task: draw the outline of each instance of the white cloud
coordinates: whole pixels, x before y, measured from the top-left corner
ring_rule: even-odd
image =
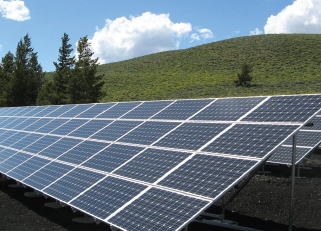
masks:
[[[95,57],[99,57],[99,63],[108,63],[132,58],[153,53],[170,50],[179,49],[180,39],[185,36],[188,36],[192,29],[191,23],[173,23],[169,18],[169,14],[160,14],[158,15],[147,12],[137,17],[131,16],[129,20],[125,17],[117,18],[114,20],[107,19],[105,27],[96,31],[93,37],[90,41],[92,46],[92,50],[95,54]]]
[[[293,4],[288,6],[284,9],[276,16],[272,15],[268,18],[267,22],[264,28],[265,34],[277,33],[321,33],[321,0],[296,0]]]
[[[253,31],[250,31],[250,35],[258,35],[262,34],[262,31],[257,28]]]
[[[28,8],[24,5],[24,1],[16,0],[10,0],[8,1],[0,0],[0,11],[2,15],[2,17],[18,21],[24,21],[30,19],[30,13]]]
[[[213,38],[214,36],[214,35],[211,30],[204,28],[202,29],[200,29],[198,30],[200,34],[204,39]]]
[[[196,33],[192,33],[194,34],[191,34],[191,42],[192,42],[196,40],[200,40],[200,36]]]

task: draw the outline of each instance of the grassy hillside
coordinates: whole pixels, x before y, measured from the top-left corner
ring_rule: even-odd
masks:
[[[292,35],[264,35],[235,38],[203,45],[188,49],[164,52],[124,61],[99,66],[99,73],[105,73],[105,89],[106,95],[102,102],[115,101],[148,100],[164,99],[238,96],[284,94],[315,93],[321,93],[321,35],[312,35],[294,34]],[[252,87],[238,87],[233,83],[243,62],[254,63],[254,80]]]

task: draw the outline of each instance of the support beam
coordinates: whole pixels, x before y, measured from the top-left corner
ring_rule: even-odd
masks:
[[[293,136],[293,142],[292,157],[291,182],[291,189],[290,202],[289,219],[289,231],[292,231],[293,221],[293,213],[294,195],[295,177],[295,170],[296,152],[296,144],[297,136],[295,133]]]

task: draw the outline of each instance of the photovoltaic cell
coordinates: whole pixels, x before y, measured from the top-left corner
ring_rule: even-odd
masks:
[[[65,174],[74,168],[74,167],[60,163],[52,162],[28,177],[28,178],[24,179],[23,182],[24,183],[33,187],[36,189],[41,190],[48,185],[64,175]]]
[[[13,129],[18,130],[24,130],[24,129],[32,124],[38,120],[40,119],[38,118],[29,118],[25,120],[13,127]]]
[[[243,121],[248,121],[271,122],[277,121],[281,122],[283,121],[290,122],[303,122],[305,121],[320,109],[321,105],[320,99],[320,95],[303,95],[299,96],[275,96],[271,97],[268,101],[263,104],[254,111],[244,118]]]
[[[249,97],[247,98],[228,98],[218,99],[213,103],[205,109],[190,119],[193,120],[207,120],[230,121],[235,121],[244,115],[262,101],[267,97]]]
[[[284,146],[280,146],[274,151],[272,155],[268,160],[269,163],[273,163],[290,164],[288,165],[292,164],[292,146],[290,147]],[[304,157],[311,152],[311,149],[310,148],[306,148],[296,147],[296,159],[295,163],[298,164],[298,160],[299,161]]]
[[[35,109],[35,107],[21,107],[22,110],[17,111],[17,113],[15,113],[15,116],[23,116],[29,112]]]
[[[70,120],[67,119],[53,119],[52,121],[36,130],[36,132],[45,133],[49,133],[68,121]]]
[[[9,146],[8,147],[12,145],[26,136],[30,134],[29,133],[23,132],[18,132],[13,135],[9,137],[2,142],[0,144],[5,146]]]
[[[231,124],[219,124],[201,123],[197,124],[193,123],[185,123],[160,140],[154,144],[156,146],[176,148],[195,150],[197,150],[217,135],[229,126]]]
[[[102,113],[96,117],[98,118],[116,118],[120,117],[127,112],[140,104],[142,102],[128,102],[124,103],[119,103],[116,105],[112,107],[103,113]]]
[[[65,113],[75,107],[77,105],[63,105],[61,106],[52,112],[46,115],[45,117],[58,117],[62,114]]]
[[[23,129],[26,131],[34,131],[38,130],[38,129],[52,121],[52,119],[46,118],[42,118],[40,119],[39,119],[29,126],[28,126],[25,128]]]
[[[0,158],[0,163],[4,161],[12,156],[17,153],[17,151],[9,149],[5,149],[1,151]]]
[[[24,151],[30,152],[36,154],[42,150],[53,144],[55,142],[62,138],[54,136],[46,135],[45,136],[41,138],[24,149]]]
[[[202,200],[155,188],[152,188],[119,212],[108,221],[115,225],[127,230],[178,230],[189,220],[196,214],[207,206],[210,202]]]
[[[309,146],[313,147],[317,145],[321,142],[321,132],[315,132],[299,131],[297,134],[297,138],[296,145],[299,146]],[[284,142],[285,145],[292,145],[293,142],[291,137]]]
[[[0,172],[5,173],[6,173],[11,170],[15,167],[31,157],[33,156],[20,152],[15,153],[17,154],[12,155],[12,156],[1,163],[0,164]]]
[[[50,113],[51,113],[58,108],[62,106],[59,105],[55,105],[47,107],[34,115],[34,117],[43,117],[49,114]]]
[[[0,135],[0,142],[1,140],[0,144],[1,144],[7,140],[9,138],[19,132],[15,131],[12,131],[8,130],[4,132]]]
[[[300,129],[303,130],[321,130],[321,117],[315,117],[313,118],[307,122],[309,123],[313,123],[313,126],[304,126]]]
[[[93,106],[93,104],[84,104],[82,105],[77,105],[70,110],[60,115],[60,117],[71,117],[71,118],[75,117],[89,108]]]
[[[147,119],[154,115],[160,111],[173,102],[174,101],[152,101],[150,102],[145,102],[141,105],[125,115],[121,118],[132,119]]]
[[[80,127],[70,134],[68,135],[71,136],[87,138],[89,137],[112,122],[112,120],[92,120]]]
[[[118,141],[122,142],[135,143],[140,144],[149,145],[156,141],[160,138],[181,123],[171,122],[153,122],[147,121],[134,130],[129,133],[123,137]]]
[[[138,153],[144,149],[140,147],[131,146],[127,146],[123,145],[113,144],[102,151],[81,165],[84,166],[89,167],[95,169],[106,172],[110,172],[117,168],[118,167],[123,164]]]
[[[14,117],[13,118],[7,119],[7,120],[3,126],[1,127],[4,128],[9,128],[9,129],[15,126],[20,122],[22,122],[18,119],[20,118]]]
[[[106,143],[102,143],[91,141],[84,141],[58,158],[58,160],[59,160],[75,164],[79,164],[86,160],[101,150],[105,147],[106,147]]]
[[[272,125],[250,124],[236,124],[236,125],[223,134],[202,150],[204,151],[236,155],[263,158],[275,147],[279,144],[285,139],[300,126],[291,125],[293,126],[284,125]]]
[[[91,138],[96,139],[104,140],[109,141],[114,141],[116,140],[134,128],[138,125],[142,123],[143,122],[137,121],[114,121],[116,122],[112,123],[105,128],[93,135]]]
[[[31,133],[12,145],[11,146],[11,147],[22,150],[23,149],[31,144],[42,137],[43,137],[43,135],[37,134],[35,134]]]
[[[50,132],[50,134],[66,135],[71,132],[78,128],[80,126],[87,122],[87,120],[77,119],[72,119],[70,120],[56,129]]]
[[[220,193],[231,185],[244,174],[252,168],[258,162],[252,160],[240,159],[206,155],[195,155],[195,156],[166,177],[166,178],[159,182],[160,185],[196,194],[213,198],[217,197]]]
[[[29,117],[33,116],[40,112],[49,106],[36,106],[38,107],[34,107],[34,109],[30,111],[29,112],[24,114],[24,116]]]
[[[12,170],[7,173],[9,176],[17,180],[22,180],[42,167],[50,162],[50,161],[45,159],[36,157],[32,157],[32,158],[28,160]]]
[[[78,115],[77,118],[93,118],[100,114],[114,105],[116,104],[114,103],[104,103],[102,104],[95,104],[94,106],[83,112]]]
[[[106,218],[127,202],[136,196],[147,187],[143,185],[132,182],[119,179],[112,177],[108,177],[103,180],[70,203],[76,207],[86,211],[91,214],[102,219]]]
[[[45,149],[40,152],[39,155],[41,155],[55,159],[56,158],[67,151],[72,148],[76,145],[82,141],[80,140],[69,138],[63,138],[61,139],[52,145]]]
[[[18,125],[28,119],[26,118],[17,118],[17,120],[13,121],[15,122],[9,123],[6,125],[1,126],[0,124],[1,127],[11,129]]]
[[[115,174],[121,175],[127,177],[143,181],[153,183],[178,164],[188,157],[191,153],[186,153],[171,151],[152,149],[148,149],[141,153],[122,167],[115,171]]]
[[[213,101],[213,99],[206,99],[202,100],[183,100],[177,101],[156,115],[150,118],[154,119],[162,119],[179,120],[183,120],[187,119],[193,115]]]
[[[43,190],[47,194],[48,194],[53,197],[64,202],[67,202],[71,200],[83,191],[104,177],[104,175],[82,169],[74,169],[58,180]]]

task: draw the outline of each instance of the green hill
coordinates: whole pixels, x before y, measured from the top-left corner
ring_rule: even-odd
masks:
[[[203,45],[183,50],[178,50],[158,53],[120,62],[112,63],[99,66],[98,73],[105,73],[105,83],[104,89],[106,95],[102,102],[113,101],[147,100],[191,98],[262,95],[284,94],[321,93],[321,35],[293,34],[284,35],[264,35],[235,38]],[[253,63],[254,67],[253,75],[254,79],[252,86],[248,87],[239,87],[233,84],[243,62]]]

